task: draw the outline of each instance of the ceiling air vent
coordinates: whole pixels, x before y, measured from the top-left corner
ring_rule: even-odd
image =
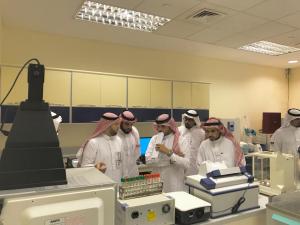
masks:
[[[189,22],[196,23],[203,23],[208,24],[213,22],[225,16],[225,14],[212,9],[210,9],[204,8],[199,11],[195,12],[191,15],[187,17],[187,21]]]
[[[206,9],[205,9],[201,11],[196,13],[196,14],[191,17],[195,19],[200,18],[212,16],[219,16],[220,14],[216,12],[210,11]]]

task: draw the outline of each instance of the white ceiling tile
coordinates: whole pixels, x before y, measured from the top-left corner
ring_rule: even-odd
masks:
[[[185,38],[185,37],[195,33],[205,28],[205,26],[197,25],[192,24],[174,20],[172,21],[167,23],[156,31],[153,33],[157,34],[175,37],[180,38]]]
[[[111,26],[85,22],[81,22],[73,19],[75,13],[84,0],[54,0],[50,1],[42,0],[28,0],[24,1],[16,0],[0,0],[1,17],[5,28],[9,30],[11,28],[41,32],[60,37],[70,37],[88,40],[96,40],[144,48],[158,49],[162,51],[179,52],[213,58],[266,65],[284,68],[295,66],[286,64],[291,56],[300,59],[300,52],[275,57],[243,51],[235,49],[237,44],[242,44],[246,41],[252,42],[252,36],[259,37],[274,34],[271,38],[267,38],[267,41],[271,41],[276,43],[300,47],[300,29],[286,33],[281,34],[277,34],[276,31],[285,32],[285,27],[277,27],[274,24],[266,25],[270,20],[264,21],[265,29],[260,27],[261,21],[253,21],[249,24],[249,20],[233,16],[240,12],[237,11],[249,3],[249,0],[218,0],[221,4],[217,5],[217,0],[212,3],[202,0],[172,0],[166,1],[162,0],[144,0],[142,6],[146,1],[153,15],[166,11],[166,14],[175,15],[184,12],[174,19],[174,23],[180,21],[178,29],[176,23],[170,25],[170,27],[163,27],[165,34],[143,32]],[[266,2],[271,3],[271,8],[266,7],[257,12],[263,15],[268,14],[267,18],[276,18],[284,14],[285,18],[280,17],[280,23],[292,23],[288,26],[298,26],[298,16],[296,16],[295,11],[300,11],[299,6],[300,0],[266,0],[251,8],[247,9],[247,13]],[[194,11],[199,9],[204,5],[221,12],[225,12],[226,16],[204,25],[201,23],[191,23],[186,26],[186,18],[193,15]],[[141,4],[141,0],[98,0],[107,4],[114,5],[124,8],[134,9]],[[201,30],[189,36],[191,40],[181,38],[195,28],[194,24],[201,27]],[[175,4],[176,6],[169,11],[161,9],[159,4]],[[258,14],[257,19],[262,18]],[[202,30],[203,25],[207,27]],[[240,30],[240,34],[235,32]],[[54,11],[55,17],[52,16]],[[257,0],[250,0],[254,2]]]
[[[229,18],[225,19],[219,23],[211,27],[211,28],[220,29],[224,29],[232,33],[232,34],[242,32],[246,30],[250,29],[265,23],[268,21],[266,20],[252,16],[250,16],[245,14],[239,13]]]
[[[295,13],[291,15],[289,15],[278,20],[282,23],[292,26],[299,28],[300,28],[300,12],[296,12],[298,13]]]
[[[295,30],[296,28],[290,26],[275,22],[269,22],[264,24],[263,24],[256,27],[252,29],[244,31],[243,34],[246,36],[248,36],[256,38],[262,40],[266,38],[267,38],[279,35]]]
[[[266,0],[205,0],[209,3],[212,3],[218,5],[219,5],[236,10],[241,11],[245,10],[253,6],[254,6],[259,3],[264,1]]]
[[[300,42],[300,29],[297,29],[297,30],[290,32],[274,37],[267,39],[272,42],[281,44],[291,46],[299,46]]]
[[[169,18],[173,18],[181,14],[187,10],[191,8],[200,3],[200,0],[148,0],[144,0],[142,3],[135,8],[138,11],[140,11],[152,14]]]
[[[184,12],[184,13],[174,19],[190,23],[201,25],[210,26],[219,22],[226,18],[228,18],[238,13],[237,11],[231,9],[216,5],[207,3],[208,2],[201,2],[201,3],[190,9]],[[206,10],[219,13],[222,16],[216,16],[206,17],[196,20],[192,20],[191,18],[202,10]]]
[[[287,15],[295,12],[299,10],[300,10],[300,1],[298,0],[269,0],[264,2],[263,2],[245,11],[247,12],[247,13],[264,18],[267,18],[272,20],[276,20]]]
[[[123,1],[125,0],[101,0],[99,1],[99,0],[97,1],[103,4],[119,7],[121,8],[132,9],[137,6],[143,2],[143,0],[129,0]],[[93,0],[96,1],[98,0]]]
[[[232,34],[231,32],[225,29],[221,29],[207,28],[197,33],[187,37],[188,40],[193,40],[193,41],[209,43],[214,43],[218,41],[227,37],[231,36]]]
[[[236,34],[236,35],[220,40],[215,43],[217,45],[223,46],[225,47],[238,48],[244,45],[258,41],[256,38],[241,34]]]

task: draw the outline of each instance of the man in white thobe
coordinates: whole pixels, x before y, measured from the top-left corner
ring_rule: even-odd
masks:
[[[163,182],[163,192],[183,191],[185,188],[184,181],[185,177],[184,172],[189,166],[189,151],[186,150],[187,144],[183,142],[179,144],[179,137],[180,135],[178,129],[174,120],[169,114],[163,114],[158,116],[154,124],[154,128],[158,133],[152,137],[149,143],[145,156],[147,162],[152,161],[155,157],[157,161],[152,172],[156,173],[160,173],[161,179]]]
[[[79,151],[77,155],[79,159],[79,165],[82,167],[90,166],[94,166],[98,169],[116,182],[120,183],[121,178],[124,174],[123,169],[123,150],[122,141],[117,135],[120,125],[121,120],[119,116],[109,112],[103,114],[95,130],[89,139],[84,143],[82,147]]]
[[[276,132],[272,135],[271,142],[271,150],[272,150],[284,153],[292,154],[294,155],[300,153],[300,110],[298,109],[289,109],[286,115],[283,123],[281,127],[275,131]]]
[[[120,116],[122,120],[119,131],[118,130],[118,135],[122,141],[123,145],[124,155],[124,176],[127,177],[131,177],[138,176],[139,174],[138,167],[136,162],[140,155],[140,148],[139,133],[137,129],[133,125],[136,121],[136,119],[132,112],[131,112],[127,110],[123,112],[122,112]]]
[[[214,118],[210,118],[204,125],[205,134],[207,139],[201,143],[198,153],[197,160],[197,165],[200,166],[203,162],[207,161],[214,162],[224,162],[227,167],[245,166],[245,160],[243,152],[241,150],[239,145],[232,134],[226,128],[219,119]]]
[[[197,154],[201,143],[205,138],[205,133],[203,129],[201,128],[201,124],[200,119],[198,113],[194,110],[189,110],[182,114],[182,122],[180,127],[178,128],[180,133],[180,142],[185,141],[188,145],[187,150],[190,151],[190,166],[188,170],[186,171],[185,176],[198,174],[197,163],[196,165]]]

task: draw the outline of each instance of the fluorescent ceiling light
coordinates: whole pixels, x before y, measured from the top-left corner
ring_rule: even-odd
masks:
[[[279,55],[284,54],[295,52],[300,50],[299,48],[296,48],[282,45],[266,41],[261,41],[240,47],[239,49],[256,52],[259,53],[275,56]]]
[[[288,62],[289,64],[293,64],[298,63],[298,60],[289,60]]]
[[[76,14],[75,18],[81,20],[105,24],[109,25],[118,26],[131,29],[150,32],[155,31],[159,27],[170,21],[170,19],[135,11],[102,4],[98,2],[90,1],[84,1],[84,2],[79,10]]]

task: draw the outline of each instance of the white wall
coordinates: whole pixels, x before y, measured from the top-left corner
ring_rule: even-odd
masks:
[[[1,9],[0,11],[0,65],[2,62],[2,47],[3,33],[3,27],[2,22]]]
[[[296,108],[300,109],[300,72],[300,68],[295,68],[297,69],[292,69],[290,73],[289,86],[289,108]]]
[[[151,76],[179,80],[211,82],[210,97],[210,115],[219,117],[228,118],[248,116],[250,120],[251,126],[258,129],[261,128],[262,112],[286,112],[288,105],[288,86],[285,78],[283,69],[253,65],[213,59],[178,53],[148,49],[108,43],[99,41],[79,39],[6,27],[4,25],[2,60],[3,64],[16,65],[21,65],[30,58],[37,57],[46,67],[67,68],[93,71],[117,73],[144,76]]]

